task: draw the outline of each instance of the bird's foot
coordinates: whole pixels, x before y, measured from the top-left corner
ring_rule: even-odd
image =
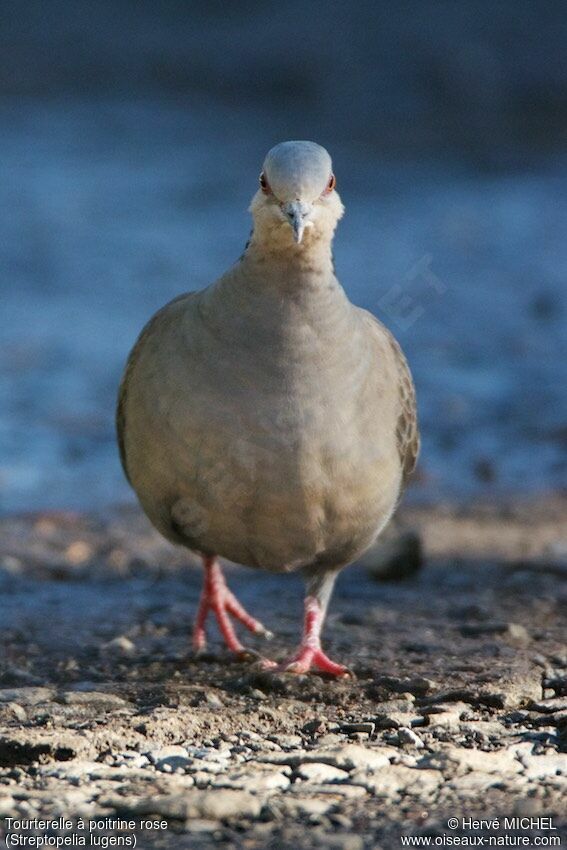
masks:
[[[261,662],[262,669],[274,672],[301,674],[308,672],[313,668],[338,678],[343,677],[352,677],[352,672],[345,666],[332,661],[323,651],[320,647],[314,647],[306,645],[301,645],[298,651],[288,660],[280,664],[265,660]]]
[[[256,657],[256,653],[245,648],[236,636],[230,616],[241,622],[252,633],[263,636],[268,639],[274,636],[262,624],[247,612],[227,586],[221,567],[216,558],[205,558],[205,579],[193,632],[192,642],[194,651],[198,653],[204,650],[206,646],[205,622],[209,612],[213,612],[226,645],[228,649],[244,659],[251,657]]]

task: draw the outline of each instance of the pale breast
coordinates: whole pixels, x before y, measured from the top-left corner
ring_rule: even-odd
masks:
[[[149,332],[131,370],[125,409],[128,425],[125,448],[128,474],[149,517],[163,534],[198,551],[213,552],[235,561],[274,570],[294,569],[315,563],[339,566],[350,561],[368,547],[390,516],[400,491],[401,469],[396,446],[396,402],[387,348],[365,333],[354,312],[337,311],[336,326],[325,331],[295,316],[288,331],[259,352],[245,340],[239,348],[232,337],[228,346],[202,320],[201,312],[179,301],[162,320],[158,333]]]

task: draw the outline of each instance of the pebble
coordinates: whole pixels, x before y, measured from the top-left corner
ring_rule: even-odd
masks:
[[[266,754],[258,757],[258,761],[279,764],[288,764],[294,766],[310,763],[323,763],[347,771],[360,768],[371,771],[380,769],[390,764],[390,758],[394,758],[395,750],[382,747],[368,748],[358,744],[350,743],[343,743],[329,747],[317,747],[313,749],[299,752]]]
[[[57,696],[57,701],[66,705],[94,705],[99,707],[103,706],[106,708],[120,708],[131,707],[131,703],[119,696],[111,693],[104,693],[93,690],[85,691],[79,691],[73,690],[61,692]]]
[[[245,769],[241,770],[235,770],[217,775],[210,783],[213,788],[230,788],[242,790],[251,793],[258,794],[287,789],[291,783],[289,772],[269,770]]]
[[[189,746],[181,748],[188,755],[192,758],[207,762],[224,762],[230,759],[231,755],[231,751],[230,748],[226,747],[222,749],[217,749],[213,747],[197,747],[189,745]]]
[[[174,768],[173,765],[177,767],[188,767],[191,762],[186,748],[179,745],[171,745],[147,751],[145,754],[151,763],[155,765],[157,769],[164,770],[168,767],[170,772]]]
[[[273,813],[277,813],[292,820],[296,820],[301,816],[305,817],[320,816],[324,815],[334,808],[334,803],[327,798],[315,797],[305,797],[302,799],[286,795],[277,799],[277,803],[272,799],[266,808]]]
[[[402,727],[397,730],[397,739],[399,744],[404,745],[411,745],[417,748],[423,748],[425,745],[421,737],[414,731],[410,728],[406,727]]]
[[[117,752],[113,758],[113,764],[118,767],[121,766],[139,768],[147,767],[150,763],[149,758],[145,755],[133,751]]]
[[[136,653],[136,646],[129,638],[124,635],[116,637],[105,644],[102,645],[101,650],[113,655],[128,657],[133,657]]]
[[[300,765],[297,771],[297,776],[306,782],[323,784],[328,783],[342,782],[348,780],[349,775],[348,771],[323,763],[313,762],[311,763],[305,763]]]
[[[117,813],[125,813],[135,815],[160,815],[164,817],[185,821],[191,819],[220,821],[233,818],[258,818],[263,804],[260,797],[244,791],[225,789],[221,792],[217,790],[207,790],[189,789],[186,793],[180,794],[159,795],[140,799],[129,799],[113,798],[113,806]]]
[[[456,771],[464,772],[471,771],[478,771],[503,775],[508,775],[522,772],[522,766],[518,757],[521,751],[521,744],[513,747],[502,750],[486,752],[482,750],[460,748],[451,746],[446,749],[423,757],[419,763],[419,767],[432,768],[452,774]],[[533,746],[529,744],[529,749]]]
[[[547,752],[545,755],[540,755],[522,754],[521,759],[524,769],[524,775],[530,779],[540,780],[549,777],[560,775],[567,778],[567,754]]]
[[[224,704],[220,698],[214,692],[208,691],[204,693],[204,700],[209,707],[220,710],[224,708]]]
[[[46,702],[52,699],[56,691],[52,688],[42,687],[18,687],[14,688],[0,688],[0,703],[9,702],[17,703],[26,706],[34,706]]]
[[[430,678],[422,677],[400,677],[383,675],[375,678],[373,684],[384,688],[389,691],[400,694],[409,694],[422,697],[439,687],[438,684]]]
[[[303,739],[298,735],[287,734],[289,735],[271,735],[267,737],[269,741],[284,749],[295,749],[303,745]]]
[[[14,702],[10,702],[6,704],[6,708],[9,709],[17,720],[22,723],[27,721],[28,717],[26,710],[18,703]]]
[[[372,737],[375,734],[376,726],[375,722],[361,722],[359,723],[348,723],[344,724],[340,727],[340,731],[345,734],[362,733]]]
[[[0,796],[0,818],[14,817],[17,813],[15,806],[15,801],[13,797],[8,795],[6,796]]]
[[[361,785],[341,783],[322,783],[318,784],[314,783],[309,786],[309,792],[314,794],[329,795],[333,795],[346,798],[354,798],[366,795],[366,788]],[[288,793],[293,794],[305,794],[305,787],[303,783],[294,783],[290,788]]]
[[[402,765],[393,765],[390,769],[371,776],[356,774],[351,777],[351,781],[358,781],[374,794],[378,796],[389,796],[396,795],[401,792],[416,796],[425,796],[437,790],[444,782],[442,774],[436,770],[428,770]]]
[[[547,714],[567,710],[567,698],[552,698],[550,699],[530,702],[529,707],[532,711],[534,711]]]
[[[425,724],[429,727],[441,727],[453,730],[456,730],[460,728],[462,714],[470,710],[470,706],[462,702],[455,702],[448,704],[439,703],[422,709],[427,719]]]

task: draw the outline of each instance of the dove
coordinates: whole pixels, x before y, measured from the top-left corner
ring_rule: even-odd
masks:
[[[414,388],[407,362],[395,338],[373,315],[351,303],[335,274],[332,252],[333,235],[343,210],[329,153],[311,141],[285,141],[268,151],[250,207],[254,226],[242,257],[208,288],[180,295],[156,313],[143,329],[129,357],[120,386],[117,413],[118,442],[124,471],[152,525],[168,540],[202,557],[204,581],[193,630],[193,648],[198,652],[206,646],[205,622],[212,612],[229,651],[245,656],[231,617],[255,634],[270,636],[264,626],[244,609],[227,585],[220,558],[256,569],[285,574],[299,572],[305,580],[303,631],[298,650],[280,665],[264,658],[264,668],[300,673],[314,669],[337,677],[350,674],[347,667],[330,659],[320,644],[322,627],[337,574],[364,553],[375,541],[392,516],[420,451]]]

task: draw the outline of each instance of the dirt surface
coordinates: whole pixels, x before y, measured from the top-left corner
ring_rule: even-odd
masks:
[[[565,806],[567,787],[567,651],[565,639],[567,584],[565,501],[557,497],[520,505],[404,509],[386,547],[375,551],[340,576],[326,627],[325,645],[332,657],[349,664],[356,678],[333,682],[318,675],[288,676],[258,672],[253,661],[237,663],[222,651],[213,625],[209,653],[199,660],[191,657],[188,635],[200,588],[200,570],[188,568],[187,556],[161,541],[138,512],[128,509],[106,516],[36,515],[0,521],[0,588],[3,604],[2,660],[0,670],[0,815],[7,835],[63,835],[65,826],[17,823],[34,818],[71,818],[68,837],[84,836],[86,846],[103,846],[104,835],[138,847],[337,848],[344,850],[401,846],[402,836],[441,837],[529,836],[567,840]],[[232,568],[228,580],[244,604],[277,635],[270,644],[248,639],[249,646],[281,660],[298,640],[302,593],[299,580]],[[490,819],[475,828],[466,818]],[[505,817],[536,819],[506,824]]]

